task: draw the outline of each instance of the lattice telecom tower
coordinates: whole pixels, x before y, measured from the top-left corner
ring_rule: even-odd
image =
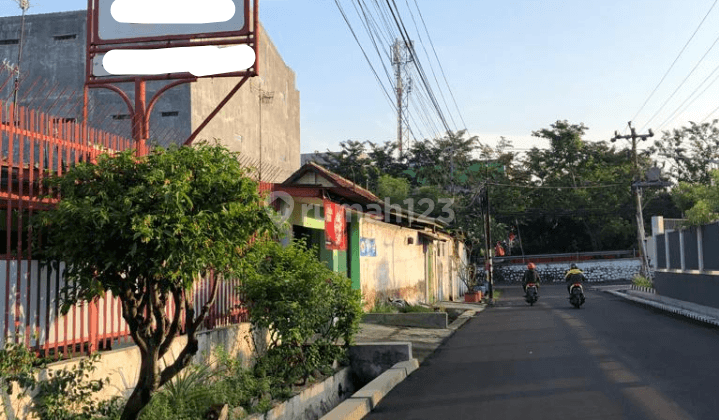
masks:
[[[403,154],[403,144],[409,146],[410,137],[408,124],[404,124],[405,121],[409,121],[408,117],[409,95],[412,89],[412,80],[410,75],[407,70],[407,65],[413,61],[411,50],[413,47],[413,42],[409,41],[409,45],[401,39],[397,39],[391,48],[392,63],[395,70],[395,76],[396,80],[395,85],[397,113],[397,141],[400,158]]]

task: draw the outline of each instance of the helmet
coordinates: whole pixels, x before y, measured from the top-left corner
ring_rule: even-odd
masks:
[[[576,264],[574,263],[572,263],[570,268],[572,269],[576,269],[578,268]]]
[[[529,262],[531,263],[528,263],[527,268],[531,270],[535,269],[536,267],[536,266],[533,262]]]

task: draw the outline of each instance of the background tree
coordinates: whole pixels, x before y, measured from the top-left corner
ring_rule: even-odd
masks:
[[[515,227],[521,232],[525,251],[531,253],[576,252],[632,248],[635,242],[636,228],[630,184],[633,176],[632,155],[629,145],[610,145],[607,141],[589,142],[584,139],[589,128],[582,124],[561,120],[531,133],[536,137],[548,140],[550,145],[547,149],[533,148],[521,157],[513,148],[511,141],[502,137],[494,148],[463,131],[451,132],[442,137],[415,142],[400,162],[391,142],[380,146],[368,142],[343,144],[343,156],[332,168],[350,179],[363,179],[358,173],[367,174],[367,184],[376,195],[380,186],[370,179],[370,173],[406,178],[410,186],[409,197],[414,201],[414,212],[440,218],[448,207],[455,218],[448,228],[464,237],[477,250],[483,249],[484,240],[481,204],[483,188],[489,187],[492,222],[492,241],[508,239],[502,236]],[[645,220],[648,224],[652,215],[679,212],[667,195],[660,190],[644,189]],[[640,171],[644,173],[653,164],[649,150],[639,154]],[[451,200],[451,205],[440,204],[440,199],[444,202]]]
[[[114,157],[102,155],[96,164],[80,163],[62,176],[50,178],[49,184],[61,191],[62,197],[57,208],[40,214],[40,224],[47,234],[44,252],[46,257],[66,263],[64,278],[68,285],[64,310],[77,301],[92,301],[110,291],[121,300],[123,317],[140,352],[141,362],[138,381],[122,413],[122,420],[137,419],[139,413],[155,392],[188,365],[198,349],[197,331],[212,306],[221,276],[232,276],[240,267],[250,239],[254,235],[273,231],[274,227],[257,191],[257,184],[249,178],[234,154],[221,146],[202,145],[165,151],[159,148],[143,158],[136,158],[133,151],[122,152]],[[192,287],[199,275],[215,274],[209,299],[196,314],[194,309]],[[159,361],[166,355],[184,323],[187,342],[173,362],[165,366]],[[175,313],[166,313],[168,300],[174,301]]]
[[[409,181],[403,178],[398,178],[387,175],[381,175],[378,182],[377,195],[381,200],[388,198],[392,204],[397,204],[401,205],[404,204],[404,200],[408,198],[410,191]]]
[[[708,185],[697,183],[680,182],[678,186],[673,189],[671,193],[674,202],[683,213],[688,225],[695,226],[710,223],[719,219],[719,170],[714,170],[710,172],[710,176],[713,181]]]
[[[369,183],[373,173],[372,163],[367,152],[366,142],[350,140],[340,143],[341,149],[339,152],[334,152],[328,151],[326,160],[325,168],[351,181],[360,186],[370,189]]]
[[[675,182],[699,183],[707,185],[711,182],[710,170],[712,163],[719,158],[719,119],[699,124],[692,122],[687,126],[669,131],[665,131],[660,139],[656,141],[650,151],[659,157],[662,166],[670,175]]]
[[[393,142],[387,142],[380,144],[367,141],[364,142],[349,140],[340,144],[342,150],[335,152],[328,151],[326,168],[335,173],[367,189],[376,193],[379,186],[379,179],[384,175],[399,177],[406,166],[395,157],[397,145]]]
[[[632,170],[631,155],[627,149],[618,150],[604,142],[587,142],[582,138],[588,129],[584,124],[571,124],[566,121],[558,121],[546,129],[535,131],[533,135],[550,141],[550,147],[546,149],[534,148],[527,153],[525,164],[528,172],[536,178],[529,184],[539,187],[529,193],[528,214],[523,218],[525,225],[522,229],[525,248],[530,252],[572,252],[592,250],[620,249],[632,246],[632,228],[633,212],[630,185]],[[648,160],[644,156],[641,161],[644,167],[648,165]]]

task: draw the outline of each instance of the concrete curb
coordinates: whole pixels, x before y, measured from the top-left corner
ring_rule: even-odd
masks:
[[[687,317],[694,320],[710,324],[710,325],[719,326],[719,318],[717,318],[667,304],[652,300],[630,295],[629,294],[611,290],[607,290],[606,292],[632,301],[650,306],[662,310]]]
[[[482,307],[475,310],[467,310],[463,312],[460,316],[447,326],[448,329],[455,331],[465,324],[470,318],[474,316],[478,313],[483,311],[487,307]]]
[[[418,359],[412,359],[407,361],[397,363],[362,388],[321,418],[321,420],[359,420],[371,412],[377,405],[391,390],[419,367]]]

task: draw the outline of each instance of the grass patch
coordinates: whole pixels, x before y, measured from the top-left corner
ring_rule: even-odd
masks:
[[[644,277],[640,275],[636,275],[632,280],[632,284],[636,285],[634,286],[649,288],[653,288],[653,283],[651,280]]]
[[[386,300],[377,299],[372,309],[367,313],[423,313],[427,312],[428,313],[435,312],[435,308],[417,304],[407,304],[403,306],[394,305]]]
[[[376,301],[369,313],[398,313],[399,311],[397,307],[385,301]]]

